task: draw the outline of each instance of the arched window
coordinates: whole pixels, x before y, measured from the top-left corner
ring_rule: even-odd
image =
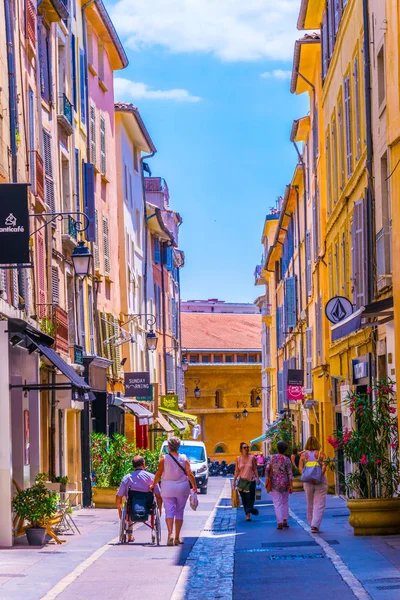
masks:
[[[251,451],[255,452],[256,451],[260,451],[261,448],[259,443],[253,443],[251,446]]]
[[[220,390],[216,390],[215,395],[215,408],[222,408],[223,406],[223,400],[222,391]]]
[[[216,445],[214,451],[215,454],[227,453],[227,447],[224,443],[220,443]]]

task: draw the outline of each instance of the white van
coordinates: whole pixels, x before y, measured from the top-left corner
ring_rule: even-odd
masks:
[[[181,440],[180,453],[186,455],[190,463],[192,471],[195,477],[198,490],[202,494],[207,494],[208,478],[209,473],[208,470],[208,460],[206,448],[204,442],[191,440]],[[161,454],[165,454],[168,453],[168,445],[167,441],[164,441],[161,448]]]

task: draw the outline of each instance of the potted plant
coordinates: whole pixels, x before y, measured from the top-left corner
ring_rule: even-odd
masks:
[[[44,481],[36,480],[34,485],[27,489],[18,491],[12,501],[12,507],[17,516],[27,521],[29,526],[26,529],[26,534],[29,545],[44,545],[46,533],[46,526],[48,522],[57,512],[57,494],[54,492],[49,492],[43,482]]]
[[[342,452],[345,460],[350,462],[352,466],[351,473],[343,474],[350,513],[349,523],[354,529],[355,535],[383,535],[400,533],[400,498],[397,492],[400,480],[398,449],[399,451],[398,430],[394,392],[394,382],[389,379],[375,382],[365,393],[351,393],[346,402],[355,424],[351,429],[337,430],[327,439],[335,450],[335,458],[326,460],[328,467],[338,470],[338,450]]]
[[[59,483],[60,485],[60,491],[61,493],[65,493],[67,490],[67,486],[69,482],[70,484],[70,480],[68,476],[58,476],[54,477],[54,483]]]

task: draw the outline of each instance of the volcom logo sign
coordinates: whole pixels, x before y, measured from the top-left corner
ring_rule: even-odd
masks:
[[[346,297],[337,296],[328,301],[326,305],[325,310],[326,317],[334,324],[336,324],[342,321],[348,317],[353,313],[353,305]]]
[[[11,213],[10,213],[8,217],[5,220],[5,227],[1,227],[0,229],[0,233],[23,233],[25,230],[23,226],[17,226],[17,220],[15,216]]]

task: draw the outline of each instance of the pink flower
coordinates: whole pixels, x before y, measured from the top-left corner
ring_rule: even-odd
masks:
[[[382,459],[376,459],[375,463],[378,465],[380,465],[382,463]]]
[[[390,445],[392,449],[396,449],[397,447],[397,440],[396,442],[392,442]]]
[[[364,453],[361,457],[360,462],[362,465],[366,465],[368,463],[368,459],[366,455]]]
[[[367,394],[370,395],[372,394],[372,389],[373,388],[369,387],[367,389]]]
[[[392,407],[393,406],[388,406],[388,410],[391,414],[395,414],[396,412],[396,408]]]

